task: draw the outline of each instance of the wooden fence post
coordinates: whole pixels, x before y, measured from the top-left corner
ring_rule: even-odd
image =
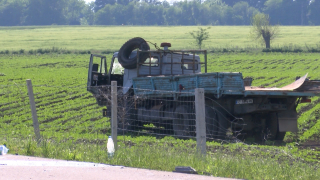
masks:
[[[117,122],[117,106],[118,108],[117,99],[117,81],[112,81],[111,84],[111,134],[114,144],[115,149],[117,149],[117,127],[118,123]]]
[[[206,155],[206,132],[205,113],[205,106],[204,89],[202,88],[196,88],[195,91],[195,102],[196,120],[196,133],[197,145],[197,149],[202,155]]]
[[[39,124],[37,114],[34,98],[32,83],[30,79],[28,79],[26,80],[27,84],[28,92],[30,104],[31,112],[32,112],[33,124],[34,132],[36,136],[37,142],[39,143],[41,139],[39,127]]]

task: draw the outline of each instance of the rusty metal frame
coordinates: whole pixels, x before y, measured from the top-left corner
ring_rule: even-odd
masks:
[[[180,65],[187,64],[192,64],[193,68],[193,73],[195,73],[195,55],[196,53],[200,53],[204,54],[204,62],[201,62],[201,58],[200,61],[196,64],[199,64],[201,70],[201,65],[204,64],[205,66],[205,73],[207,73],[207,51],[205,50],[158,50],[144,51],[138,50],[137,53],[137,67],[136,65],[137,71],[137,77],[146,76],[154,76],[163,75],[162,72],[162,66],[165,64],[170,64],[171,66],[171,74],[168,75],[176,75],[178,74],[173,74],[173,65],[176,64],[182,64]],[[142,53],[150,53],[149,55],[149,57],[151,53],[158,53],[160,54],[160,58],[158,63],[151,63],[151,59],[148,63],[140,63],[139,60],[139,54]],[[148,64],[149,66],[149,74],[145,75],[140,75],[139,72],[140,66],[145,64]],[[156,75],[152,75],[151,72],[152,64],[159,64],[160,68],[160,73]],[[189,53],[193,54],[193,59],[192,57],[193,62],[184,62],[184,58],[183,57],[185,53]],[[181,62],[173,62],[173,54],[175,53],[182,53],[182,57]],[[162,62],[162,60],[163,56],[167,53],[168,55],[170,52],[171,56],[171,62]],[[182,67],[182,74],[184,74],[184,70]]]

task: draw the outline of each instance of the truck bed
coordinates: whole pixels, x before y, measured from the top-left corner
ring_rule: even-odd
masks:
[[[204,88],[206,94],[210,94],[214,95],[218,98],[224,95],[232,95],[255,96],[259,95],[278,96],[299,96],[297,97],[315,96],[320,94],[320,81],[312,81],[307,79],[307,74],[291,84],[281,88],[267,88],[261,87],[245,86],[242,73],[217,72],[215,73],[185,75],[165,76],[153,76],[133,78],[133,84],[135,95],[140,96],[144,95],[156,97],[167,97],[190,96],[190,93],[194,93],[194,88]]]

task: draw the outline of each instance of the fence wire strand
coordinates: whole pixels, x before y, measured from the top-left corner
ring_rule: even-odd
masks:
[[[94,137],[98,137],[105,140],[107,136],[111,134],[111,123],[110,118],[111,108],[111,86],[97,86],[95,91],[99,92],[94,96],[87,91],[88,86],[63,86],[35,85],[33,86],[37,112],[41,133],[49,138],[54,138],[60,134],[64,134],[68,136],[83,139]],[[159,137],[171,136],[176,138],[189,139],[195,139],[197,134],[196,125],[195,92],[178,92],[154,90],[142,89],[129,89],[125,94],[123,87],[119,86],[117,89],[117,115],[118,123],[117,125],[118,135],[143,136],[145,135]],[[2,84],[0,92],[0,122],[20,132],[25,131],[23,134],[29,134],[33,132],[32,117],[30,107],[28,94],[26,85],[13,85],[3,86]],[[205,118],[206,128],[202,130],[206,132],[206,136],[207,140],[234,141],[242,131],[244,124],[241,118],[238,118],[227,110],[213,98],[205,96]],[[6,131],[9,136],[11,132]]]

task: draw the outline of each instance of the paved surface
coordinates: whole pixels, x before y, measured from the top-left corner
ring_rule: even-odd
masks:
[[[113,166],[104,164],[59,160],[15,155],[10,155],[6,155],[0,156],[0,176],[2,180],[21,179],[41,179],[58,180],[62,179],[67,180],[93,179],[98,180],[98,179],[131,180],[161,180],[165,179],[184,180],[232,180],[228,178],[221,178],[206,176],[160,171],[125,167],[121,166]]]

